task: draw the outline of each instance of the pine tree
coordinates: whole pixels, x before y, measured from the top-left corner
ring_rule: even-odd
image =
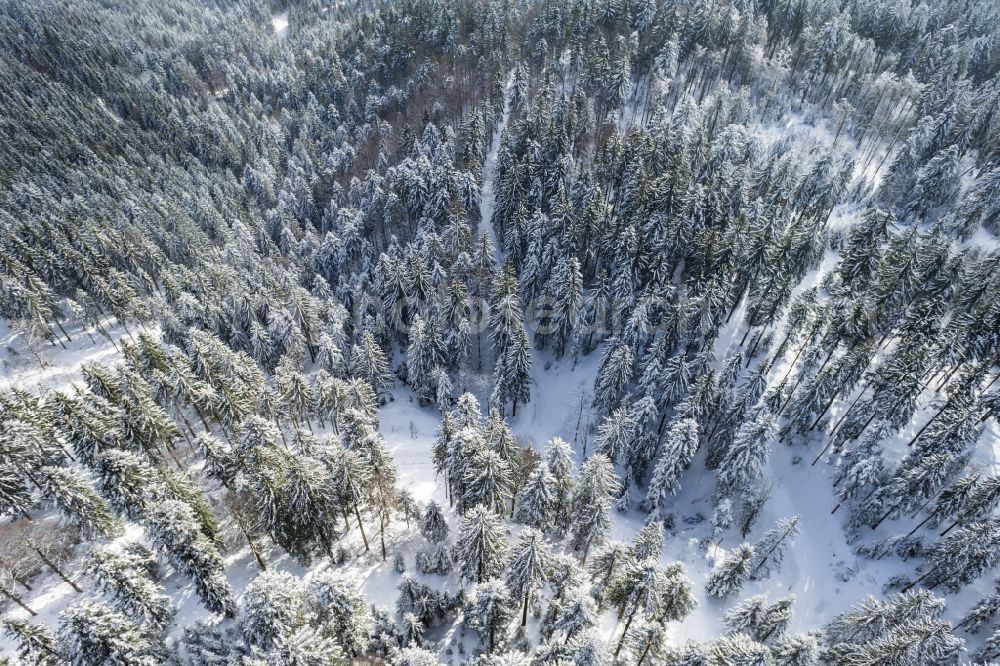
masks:
[[[938,622],[941,614],[945,608],[944,600],[936,597],[925,589],[912,593],[899,595],[887,601],[882,601],[869,597],[848,611],[838,615],[826,626],[826,639],[831,657],[837,659],[839,654],[856,653],[863,656],[865,650],[873,646],[885,645],[890,633],[899,628],[910,626],[930,626]]]
[[[572,452],[568,443],[560,437],[554,437],[545,444],[545,464],[555,480],[553,499],[553,526],[556,533],[561,535],[566,533],[570,528],[573,505],[573,499],[576,483],[573,477],[574,464],[572,458]]]
[[[191,579],[204,604],[210,611],[232,617],[235,611],[231,588],[224,574],[224,563],[218,551],[201,530],[191,507],[182,501],[166,499],[151,504],[147,513],[146,524],[155,546],[166,554],[173,565]]]
[[[391,521],[392,515],[398,504],[398,493],[396,489],[397,472],[391,457],[381,437],[376,432],[366,439],[365,461],[367,469],[372,470],[367,491],[367,498],[368,504],[378,521],[382,559],[387,562],[386,531]]]
[[[551,553],[540,532],[529,527],[523,530],[511,551],[511,559],[504,577],[504,581],[514,600],[523,598],[521,626],[526,626],[529,599],[533,592],[545,582],[549,575]]]
[[[449,531],[447,523],[443,513],[439,505],[432,500],[428,503],[421,521],[420,527],[421,533],[427,540],[433,544],[440,544],[446,539]]]
[[[938,663],[956,663],[964,642],[952,635],[950,624],[941,620],[940,615],[944,608],[944,602],[926,592],[913,595],[902,595],[885,604],[870,598],[850,611],[835,618],[828,628],[827,641],[830,647],[820,655],[823,661],[838,663],[921,663],[927,657]]]
[[[165,655],[162,643],[142,630],[139,625],[125,615],[114,610],[106,604],[83,601],[60,612],[58,638],[58,653],[70,663],[76,665],[121,664],[152,665],[162,663]]]
[[[305,591],[302,581],[287,572],[269,571],[260,574],[247,586],[243,599],[240,620],[240,625],[245,638],[250,644],[263,650],[268,651],[278,646],[288,638],[302,621],[302,607]]]
[[[987,521],[1000,502],[1000,476],[991,476],[979,483],[969,490],[967,500],[962,503],[953,522],[940,535],[944,536],[957,526],[966,524],[975,521]],[[940,498],[944,498],[946,493],[942,492]]]
[[[595,626],[597,621],[597,610],[593,601],[583,592],[576,590],[569,593],[567,598],[560,606],[552,625],[553,630],[562,632],[564,636],[564,644],[567,643],[580,633],[588,630]]]
[[[357,659],[367,652],[374,625],[370,607],[363,593],[353,581],[340,572],[328,570],[316,574],[309,582],[307,588],[308,606],[316,616],[316,621],[335,638],[344,655],[351,659]]]
[[[423,639],[424,627],[418,618],[412,613],[405,613],[403,616],[403,626],[402,633],[404,646],[409,647],[421,647],[423,643]]]
[[[441,424],[438,429],[432,451],[432,456],[436,478],[444,476],[446,493],[451,501],[452,485],[452,479],[449,473],[449,455],[456,430],[452,415],[448,412],[442,412]]]
[[[18,473],[4,464],[0,469],[0,516],[10,516],[15,517],[28,516],[28,512],[34,503],[27,485]]]
[[[744,634],[738,633],[724,636],[719,639],[708,648],[708,664],[740,664],[753,665],[762,664],[766,666],[771,663],[771,655],[767,646],[753,640]]]
[[[1000,629],[998,629],[986,639],[978,652],[974,655],[976,658],[984,661],[996,658],[1000,653]]]
[[[553,526],[556,483],[555,478],[543,462],[532,471],[519,497],[516,515],[517,520],[529,526],[542,530],[548,530]]]
[[[475,506],[463,517],[455,547],[455,559],[461,563],[461,575],[463,579],[480,583],[499,574],[506,561],[509,549],[506,531],[499,516],[483,506]]]
[[[927,549],[924,562],[921,568],[924,572],[917,581],[904,589],[908,589],[918,582],[926,582],[931,589],[943,585],[947,590],[954,591],[971,582],[1000,563],[1000,524],[996,520],[987,522],[974,522],[953,532]]]
[[[591,547],[602,543],[610,526],[610,507],[620,486],[611,461],[604,455],[594,454],[584,463],[572,502],[572,545],[575,550],[582,550],[581,558],[585,563],[587,554]]]
[[[662,521],[650,518],[645,525],[637,533],[629,550],[631,557],[638,561],[642,561],[649,558],[659,559],[664,543],[664,525]]]
[[[409,330],[409,342],[406,353],[407,363],[407,383],[422,401],[429,401],[433,395],[434,342],[431,338],[433,334],[428,328],[424,320],[420,315],[415,315]]]
[[[666,628],[662,624],[648,623],[633,628],[629,633],[626,639],[626,643],[632,652],[637,666],[647,663],[659,663],[666,660],[667,634]]]
[[[606,416],[599,427],[594,443],[595,451],[607,456],[614,462],[620,461],[623,454],[635,436],[638,424],[632,420],[624,406],[616,409]]]
[[[955,629],[961,628],[970,633],[975,633],[983,626],[995,617],[1000,610],[1000,584],[994,584],[994,591],[984,597],[972,607]]]
[[[8,618],[3,621],[4,632],[17,646],[18,657],[25,663],[36,664],[40,666],[55,666],[63,661],[57,649],[56,638],[48,628],[43,625]]]
[[[717,566],[706,582],[706,591],[710,596],[719,597],[725,597],[739,590],[749,577],[752,570],[752,562],[755,556],[754,548],[748,544],[741,544]]]
[[[820,642],[821,632],[814,631],[808,633],[794,635],[782,638],[778,643],[771,648],[775,666],[809,666],[815,663],[820,653]]]
[[[506,346],[498,354],[493,375],[494,388],[490,400],[491,407],[502,412],[507,402],[512,402],[512,415],[516,416],[518,402],[527,403],[530,399],[530,380],[531,358],[527,336],[521,324],[510,333],[510,339]]]
[[[44,500],[59,511],[86,535],[99,535],[109,539],[121,535],[123,528],[121,524],[115,517],[106,501],[97,494],[81,473],[70,468],[45,466],[39,470]]]
[[[362,333],[358,344],[354,345],[351,352],[350,371],[353,376],[367,381],[380,399],[388,394],[392,385],[392,376],[389,371],[389,365],[385,354],[376,342],[371,332],[366,330]]]
[[[616,658],[623,647],[630,628],[640,610],[653,621],[661,624],[682,619],[696,606],[691,584],[687,579],[681,566],[676,564],[661,568],[653,558],[641,561],[634,561],[624,570],[622,584],[617,588],[618,594],[611,600],[619,605],[619,617],[625,617],[625,624],[614,653]]]
[[[439,663],[437,653],[423,648],[410,646],[397,651],[394,655],[391,661],[392,666],[437,666]]]
[[[336,535],[334,526],[339,510],[336,500],[335,481],[328,468],[315,459],[308,456],[299,455],[294,457],[288,456],[282,463],[282,475],[277,487],[281,505],[273,529],[277,542],[296,558],[305,563],[311,562],[314,548],[320,547],[332,560],[332,542]]]
[[[370,473],[365,461],[359,452],[338,446],[329,450],[325,456],[325,462],[331,473],[330,481],[332,490],[344,521],[345,533],[350,530],[349,513],[353,513],[356,519],[358,529],[362,537],[367,552],[369,548],[368,541],[361,519],[360,509],[365,499],[366,491],[366,481]]]
[[[333,638],[325,635],[319,630],[310,626],[301,626],[296,629],[279,643],[268,656],[271,662],[281,664],[319,664],[325,666],[337,666],[345,661],[344,654]]]
[[[161,629],[166,627],[173,617],[174,609],[162,586],[149,574],[157,568],[152,554],[140,544],[133,542],[119,548],[98,545],[92,548],[88,557],[87,570],[96,581],[98,586],[120,611],[130,615],[143,624],[148,624]]]
[[[514,613],[512,606],[510,593],[504,583],[496,579],[483,582],[477,587],[474,597],[467,605],[465,614],[468,626],[478,633],[481,639],[486,642],[487,653],[492,654],[498,646],[506,642],[505,629],[513,617]]]
[[[602,357],[595,380],[595,391],[594,406],[604,412],[608,412],[617,404],[620,397],[625,388],[632,379],[634,370],[634,359],[631,347],[626,344],[624,340],[616,338],[607,342],[607,347]]]
[[[766,595],[755,595],[726,611],[722,621],[734,632],[744,633],[754,640],[762,643],[779,639],[784,632],[792,618],[792,606],[795,600],[794,596],[783,597],[772,604],[768,604]]]
[[[680,487],[678,483],[680,476],[690,463],[698,449],[699,443],[699,425],[691,418],[676,421],[668,430],[645,498],[640,505],[640,509],[647,512],[657,509],[661,514],[666,511],[665,503],[666,497],[677,493]]]
[[[779,568],[792,539],[799,534],[799,516],[779,520],[773,529],[767,531],[764,535],[754,546],[754,557],[751,563],[750,578],[756,580],[768,578]]]
[[[762,476],[764,466],[769,458],[774,426],[774,419],[766,408],[761,408],[753,419],[746,422],[739,430],[732,444],[720,462],[717,473],[718,483],[718,496],[723,497],[746,491]]]
[[[550,323],[553,329],[553,338],[554,352],[557,358],[562,356],[573,342],[573,338],[581,323],[583,296],[583,279],[579,262],[575,256],[560,261],[554,270],[547,290],[552,301],[552,308]]]
[[[512,496],[513,480],[509,464],[495,451],[482,451],[476,453],[468,463],[463,484],[465,490],[462,500],[462,508],[481,505],[498,514],[504,514]]]

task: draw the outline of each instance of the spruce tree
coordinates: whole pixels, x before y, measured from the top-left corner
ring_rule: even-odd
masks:
[[[754,548],[748,544],[741,544],[716,567],[706,582],[706,591],[710,596],[719,597],[725,597],[739,590],[750,576],[752,569],[752,563],[755,556]]]
[[[582,551],[581,558],[584,563],[591,547],[602,543],[611,524],[610,511],[611,505],[620,485],[612,463],[605,455],[594,454],[584,463],[572,502],[571,524],[572,542],[573,549]]]
[[[515,515],[518,521],[535,528],[548,531],[553,526],[556,483],[555,478],[545,463],[539,463],[531,473],[520,494]]]
[[[463,579],[480,583],[499,574],[505,564],[509,550],[506,531],[499,516],[483,506],[475,506],[465,514],[461,523],[455,546],[455,559],[460,562],[460,572]]]
[[[121,535],[123,528],[121,524],[115,517],[106,501],[98,495],[80,472],[69,468],[46,466],[37,471],[41,481],[44,500],[51,506],[59,511],[86,535],[101,536],[109,539]]]
[[[511,558],[504,576],[504,582],[514,600],[523,599],[522,608],[521,626],[526,626],[529,598],[549,578],[551,553],[540,532],[529,527],[523,530],[511,550]]]
[[[482,582],[477,587],[474,595],[466,607],[466,621],[469,627],[475,631],[486,645],[487,654],[492,654],[499,645],[503,645],[506,641],[505,630],[514,614],[510,592],[503,582],[494,579]]]
[[[210,611],[232,617],[236,611],[231,588],[224,574],[224,562],[215,545],[211,543],[200,529],[193,510],[186,503],[171,499],[165,499],[154,503],[149,507],[146,517],[146,525],[157,549],[163,551],[174,566],[192,580],[203,603]]]
[[[157,568],[152,554],[138,543],[132,542],[119,548],[99,545],[92,548],[88,556],[87,571],[93,576],[99,587],[119,610],[130,615],[142,624],[148,624],[161,629],[166,627],[173,617],[174,609],[162,586],[149,574]]]
[[[799,516],[779,520],[773,529],[768,530],[754,546],[754,557],[751,563],[750,578],[755,580],[768,578],[779,568],[784,557],[785,552],[790,545],[792,540],[799,534]]]
[[[100,602],[95,603],[84,601],[71,606],[60,613],[57,649],[60,656],[72,664],[88,665],[111,664],[134,664],[142,666],[162,663],[165,651],[161,641],[142,629],[138,624],[125,615]]]
[[[688,418],[673,423],[667,432],[648,488],[646,497],[640,505],[640,509],[648,512],[656,509],[662,514],[665,510],[665,502],[668,495],[676,494],[679,489],[679,478],[694,457],[699,445],[699,425],[692,419]]]

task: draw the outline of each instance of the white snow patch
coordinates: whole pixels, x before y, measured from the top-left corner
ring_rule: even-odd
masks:
[[[289,14],[288,9],[278,14],[272,16],[272,23],[274,35],[280,39],[287,37],[289,28]]]

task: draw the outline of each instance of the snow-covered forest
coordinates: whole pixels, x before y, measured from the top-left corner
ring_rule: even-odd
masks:
[[[1000,658],[1000,2],[982,0],[3,0],[0,20],[0,663],[54,666],[329,666],[360,663],[400,666],[882,666],[991,664]]]

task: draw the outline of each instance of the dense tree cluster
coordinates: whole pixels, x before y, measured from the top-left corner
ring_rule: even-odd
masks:
[[[301,2],[284,9],[259,0],[110,3],[42,0],[0,6],[0,316],[13,331],[12,363],[48,369],[53,347],[109,344],[122,362],[87,361],[69,386],[0,392],[0,514],[4,520],[0,591],[16,608],[3,630],[26,664],[338,664],[376,658],[396,664],[436,664],[445,622],[476,635],[475,664],[958,664],[966,635],[982,631],[975,659],[1000,658],[1000,597],[988,592],[951,627],[940,595],[984,584],[1000,562],[1000,481],[976,465],[977,444],[1000,410],[1000,228],[1000,13],[995,2],[656,0]],[[861,557],[915,559],[911,572],[814,632],[789,635],[794,597],[738,596],[745,585],[777,575],[804,526],[798,515],[755,529],[772,492],[769,468],[777,445],[797,448],[796,461],[827,464],[846,532]],[[555,436],[534,449],[517,440],[512,425],[551,363],[572,371],[589,355],[596,369],[581,446]],[[441,414],[431,462],[447,501],[418,503],[402,485],[379,421],[381,405],[410,395]],[[715,565],[701,587],[661,552],[674,526],[675,497],[707,469],[713,513],[705,547]],[[362,551],[401,573],[394,616],[372,605],[339,566]],[[689,616],[704,591],[729,632],[708,643],[672,644],[668,626]],[[32,583],[47,571],[79,593],[50,627],[32,620]],[[166,590],[165,577],[190,588],[215,621],[190,625]],[[260,572],[239,595],[227,573],[227,561],[246,548]],[[645,516],[631,544],[612,539],[617,512]],[[272,565],[286,558],[316,572],[302,579]],[[419,542],[412,573],[400,544],[411,536]],[[618,616],[610,642],[601,635],[601,613]],[[288,16],[288,35],[273,32],[276,11]]]

